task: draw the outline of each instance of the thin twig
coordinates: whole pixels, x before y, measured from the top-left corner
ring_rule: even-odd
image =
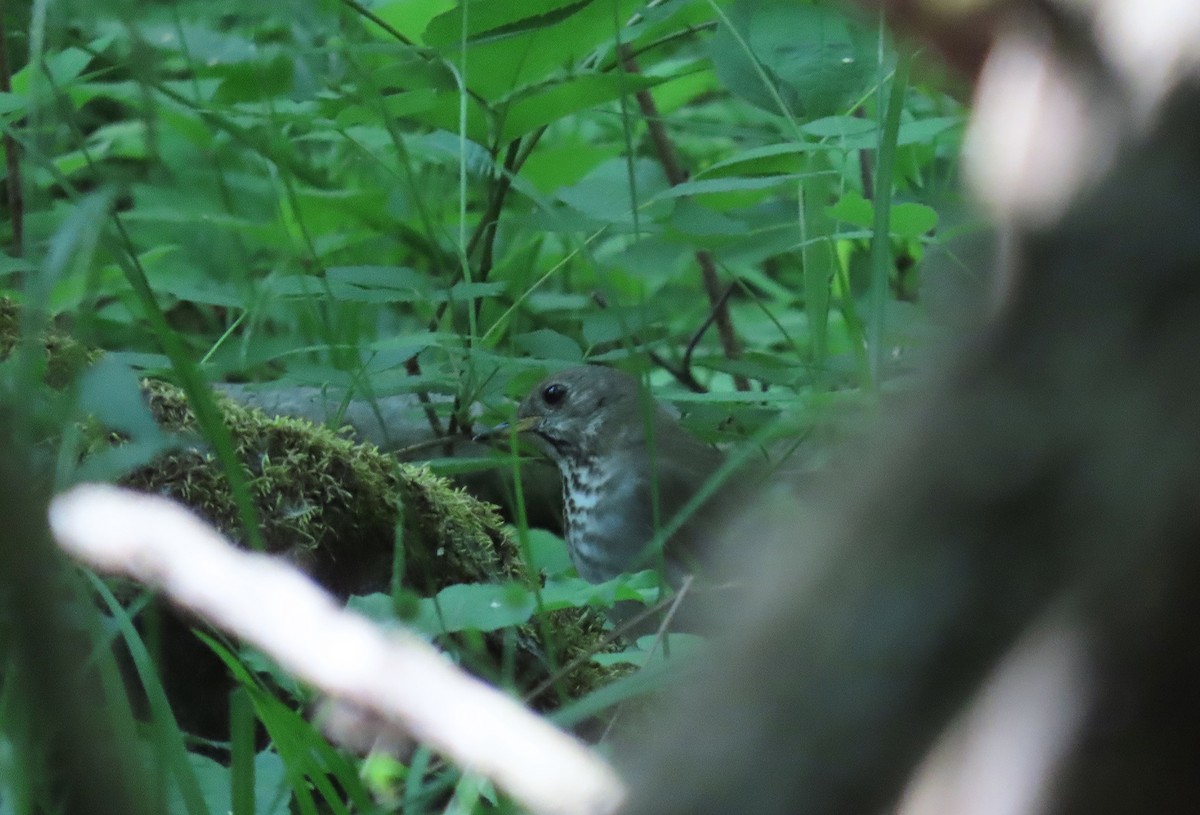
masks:
[[[642,667],[647,666],[661,645],[663,649],[664,658],[669,657],[669,647],[666,635],[670,625],[693,584],[694,576],[688,573],[684,578],[677,592],[670,600],[669,608],[658,625],[655,637],[650,647],[647,651]],[[600,739],[601,742],[607,740],[616,726],[621,710],[619,706],[610,718]]]
[[[741,356],[740,345],[736,336],[726,301],[722,300],[722,288],[713,257],[708,250],[698,250],[693,254],[701,271],[702,281],[713,312],[713,316],[725,357],[733,361]],[[655,102],[648,89],[641,89],[634,93],[644,119],[657,156],[670,186],[677,186],[685,182],[689,176],[682,165],[678,154],[665,128]],[[640,69],[633,58],[622,53],[621,62],[625,70],[632,74],[640,74]],[[749,381],[741,374],[734,374],[733,379],[738,391],[749,391]]]
[[[737,285],[736,280],[728,286],[715,305],[711,308],[708,316],[694,334],[685,350],[682,361],[683,369],[690,378],[691,375],[691,359],[699,342],[708,329],[712,325],[720,311],[724,307]]]
[[[694,393],[707,393],[708,389],[694,377],[690,369],[678,367],[672,364],[653,349],[647,349],[646,353],[652,362],[667,371],[682,385]]]
[[[473,256],[482,244],[483,248],[480,260],[479,279],[485,281],[492,267],[493,245],[503,204],[519,166],[529,154],[528,150],[522,148],[523,139],[515,139],[509,144],[497,183],[493,190],[481,219],[467,247],[467,257]]]
[[[516,163],[521,154],[521,139],[510,142],[507,150],[501,172],[482,218],[483,230],[477,234],[481,235],[480,243],[482,247],[476,279],[479,283],[487,280],[494,265],[494,249],[500,215],[504,201],[511,187],[516,168]],[[474,299],[474,306],[477,321],[482,307],[482,299]],[[474,247],[468,246],[468,259],[474,252]]]
[[[682,385],[695,393],[707,393],[708,389],[696,379],[689,369],[676,366],[648,346],[636,332],[630,332],[627,338],[630,344],[637,346],[646,346],[646,354],[652,362],[668,372]],[[607,300],[596,291],[591,298],[600,310],[608,308]]]

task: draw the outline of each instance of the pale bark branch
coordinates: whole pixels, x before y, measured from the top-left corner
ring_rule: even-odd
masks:
[[[507,696],[455,667],[430,645],[408,631],[386,630],[339,606],[333,598],[302,573],[277,558],[238,549],[185,508],[167,499],[102,485],[82,485],[56,498],[50,506],[50,527],[63,550],[97,570],[124,575],[161,590],[175,602],[211,624],[262,649],[288,671],[331,696],[399,726],[465,768],[488,777],[531,812],[549,815],[604,815],[616,811],[625,793],[619,777],[583,744],[560,731]]]

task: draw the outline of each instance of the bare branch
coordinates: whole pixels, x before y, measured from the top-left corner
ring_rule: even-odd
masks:
[[[169,500],[102,485],[82,485],[56,498],[50,506],[50,527],[63,550],[96,569],[127,576],[164,591],[175,602],[218,627],[261,648],[290,672],[338,700],[395,724],[472,771],[490,778],[531,812],[552,815],[606,815],[615,811],[624,797],[624,786],[614,772],[583,745],[497,690],[459,670],[431,646],[410,632],[384,630],[358,615],[340,608],[331,596],[297,570],[274,557],[239,550],[185,508]]]

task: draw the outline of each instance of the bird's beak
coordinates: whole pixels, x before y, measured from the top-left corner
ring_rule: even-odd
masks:
[[[511,422],[503,422],[493,427],[476,434],[472,439],[477,442],[481,442],[503,437],[510,433],[518,434],[535,429],[539,422],[537,416],[529,416]]]

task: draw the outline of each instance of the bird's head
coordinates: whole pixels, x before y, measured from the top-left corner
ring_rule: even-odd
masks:
[[[647,402],[642,395],[639,380],[623,372],[598,366],[579,366],[554,374],[538,384],[519,406],[513,428],[536,436],[550,455],[560,463],[580,458],[601,456],[606,452],[641,440],[644,435],[643,409],[661,410],[652,400]]]

